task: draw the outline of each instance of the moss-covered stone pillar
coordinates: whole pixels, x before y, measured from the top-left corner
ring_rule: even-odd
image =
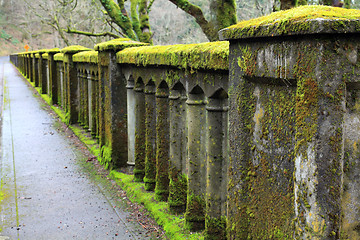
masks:
[[[146,128],[145,143],[146,141],[145,148],[145,175],[144,179],[145,185],[145,190],[150,191],[154,191],[156,183],[156,114],[155,85],[153,81],[150,81],[145,87],[145,122]]]
[[[33,63],[32,61],[33,66],[31,67],[33,67],[33,71],[31,81],[34,85],[36,81],[37,82],[38,82],[37,77],[38,79],[38,62],[36,56],[35,52],[34,54],[33,52]]]
[[[84,97],[84,129],[88,130],[89,128],[89,94],[89,90],[88,86],[89,86],[88,80],[89,70],[87,69],[84,73],[83,85]]]
[[[160,201],[167,201],[169,193],[169,98],[169,89],[166,83],[162,82],[156,89],[156,185],[155,190],[156,198]]]
[[[54,59],[54,55],[58,53],[59,53],[60,50],[56,48],[55,49],[51,49],[47,50],[48,55],[48,59],[49,79],[49,96],[51,99],[53,104],[58,104],[58,78],[59,78],[55,60]]]
[[[34,71],[33,66],[33,53],[30,53],[28,54],[29,58],[29,71],[28,76],[29,74],[28,78],[30,82],[34,81],[32,80],[33,74],[33,69]]]
[[[205,239],[211,239],[215,240],[226,239],[226,211],[227,189],[227,179],[228,135],[227,137],[228,114],[227,93],[224,91],[220,91],[214,96],[210,98],[206,106],[207,120],[207,141],[206,145],[207,161],[207,173],[206,196],[206,207],[205,230]]]
[[[79,103],[79,112],[78,121],[80,125],[84,127],[85,123],[85,104],[84,85],[84,78],[87,79],[84,70],[78,67],[77,69],[78,73],[78,85]],[[83,64],[81,64],[81,63],[77,63],[78,66]]]
[[[37,53],[35,55],[35,62],[37,70],[34,74],[36,75],[34,79],[35,88],[36,87],[40,87],[40,82],[41,72],[40,55],[41,54]]]
[[[40,75],[39,76],[40,90],[42,94],[47,94],[48,92],[48,85],[47,62],[47,55],[44,54],[44,51],[40,51],[42,52],[39,52],[40,56],[39,60],[40,72],[39,70]]]
[[[127,164],[130,166],[134,166],[135,164],[135,112],[135,105],[136,101],[134,87],[134,81],[133,79],[129,79],[126,87],[127,89],[127,107],[128,135],[128,160]]]
[[[135,146],[134,159],[135,163],[134,174],[134,181],[138,182],[142,182],[145,175],[145,137],[146,133],[145,118],[145,106],[144,85],[140,78],[135,84],[134,88],[135,96]]]
[[[116,55],[117,51],[130,47],[140,46],[145,44],[125,39],[116,39],[107,42],[101,43],[95,46],[95,50],[99,51],[99,74],[100,78],[99,87],[100,85],[99,92],[102,97],[102,101],[100,107],[100,120],[99,124],[100,134],[100,143],[102,150],[102,161],[106,166],[115,167],[123,167],[127,166],[128,153],[127,110],[127,80],[125,77],[120,65],[116,62]]]
[[[94,73],[90,73],[88,76],[88,81],[89,87],[88,85],[89,93],[89,127],[91,132],[91,136],[96,137],[97,129],[97,110],[98,112],[97,104],[98,92],[97,88],[98,84],[98,79]]]
[[[30,76],[30,67],[31,69],[30,60],[30,55],[31,54],[27,53],[25,55],[25,69],[24,76],[25,74],[26,78],[29,78]]]
[[[347,10],[322,6],[305,6],[298,9],[274,13],[260,21],[252,20],[243,22],[221,31],[221,37],[230,40],[230,121],[229,137],[230,145],[228,219],[228,239],[269,239],[273,238],[292,239],[356,239],[360,236],[358,228],[360,221],[353,216],[360,216],[359,191],[349,190],[348,187],[360,189],[357,176],[345,171],[346,161],[351,162],[353,168],[358,169],[359,162],[353,159],[357,151],[358,130],[350,131],[357,128],[358,111],[351,107],[357,100],[356,92],[359,87],[358,78],[360,71],[358,57],[359,24],[352,16],[360,17],[360,10]]]
[[[177,86],[170,90],[169,102],[170,134],[170,151],[169,174],[170,179],[169,188],[169,197],[168,202],[171,211],[175,213],[182,213],[186,211],[187,189],[187,174],[186,169],[187,147],[186,105],[186,98],[184,86]]]
[[[205,223],[205,210],[206,172],[205,140],[205,125],[206,121],[205,114],[205,100],[203,90],[196,86],[195,89],[190,93],[186,102],[187,104],[187,113],[188,135],[188,160],[189,164],[188,175],[188,182],[187,205],[185,217],[187,226],[193,231],[196,231],[204,229]]]
[[[79,108],[78,80],[76,65],[73,61],[72,57],[75,54],[82,51],[89,51],[90,49],[79,46],[70,46],[60,50],[63,54],[64,68],[64,88],[66,88],[65,93],[65,100],[66,122],[69,124],[73,124],[78,122]]]

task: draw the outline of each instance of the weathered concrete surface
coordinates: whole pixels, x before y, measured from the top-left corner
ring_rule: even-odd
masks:
[[[41,103],[34,95],[26,83],[6,58],[0,58],[0,79],[4,84],[4,108],[2,116],[2,139],[0,170],[1,185],[0,190],[5,196],[0,204],[0,239],[49,239],[146,239],[144,231],[138,227],[127,223],[126,217],[128,213],[116,207],[111,195],[102,185],[91,180],[88,174],[84,172],[79,162],[84,159],[83,153],[71,145],[63,133],[57,132],[56,121],[49,113],[42,108]]]

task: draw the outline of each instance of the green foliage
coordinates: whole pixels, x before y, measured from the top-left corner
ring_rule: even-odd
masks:
[[[7,33],[3,30],[1,30],[0,33],[0,37],[4,39],[9,41],[10,40],[12,39],[12,36]]]

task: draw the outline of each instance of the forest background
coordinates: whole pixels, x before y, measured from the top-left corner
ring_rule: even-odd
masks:
[[[117,37],[127,37],[131,36],[137,40],[151,43],[155,45],[162,45],[196,43],[216,40],[217,30],[240,21],[262,16],[278,10],[288,8],[285,2],[289,2],[291,6],[307,4],[330,4],[325,0],[234,0],[195,0],[82,0],[0,0],[0,56],[16,52],[23,52],[25,44],[30,46],[30,50],[58,47],[62,48],[68,45],[82,45],[91,48],[97,43]],[[134,31],[134,36],[127,32],[124,26],[120,26],[111,14],[119,12],[116,16],[121,16],[120,23],[128,23]],[[343,7],[360,9],[360,0],[347,0]],[[215,14],[218,6],[235,3],[232,10],[224,10]],[[214,26],[215,38],[207,31],[209,25]],[[221,23],[217,18],[233,14],[234,15]],[[233,12],[226,15],[226,11]],[[116,4],[115,8],[111,4]]]

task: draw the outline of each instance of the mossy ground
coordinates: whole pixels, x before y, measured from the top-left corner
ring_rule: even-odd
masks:
[[[158,223],[163,226],[166,232],[167,236],[171,239],[177,240],[184,239],[203,239],[203,233],[192,233],[184,228],[185,220],[183,215],[174,215],[170,214],[168,204],[164,202],[160,202],[155,200],[155,193],[147,192],[144,188],[144,183],[137,183],[133,181],[133,176],[118,172],[114,170],[110,172],[110,177],[116,181],[127,193],[130,200],[134,201],[143,205],[148,209]]]

